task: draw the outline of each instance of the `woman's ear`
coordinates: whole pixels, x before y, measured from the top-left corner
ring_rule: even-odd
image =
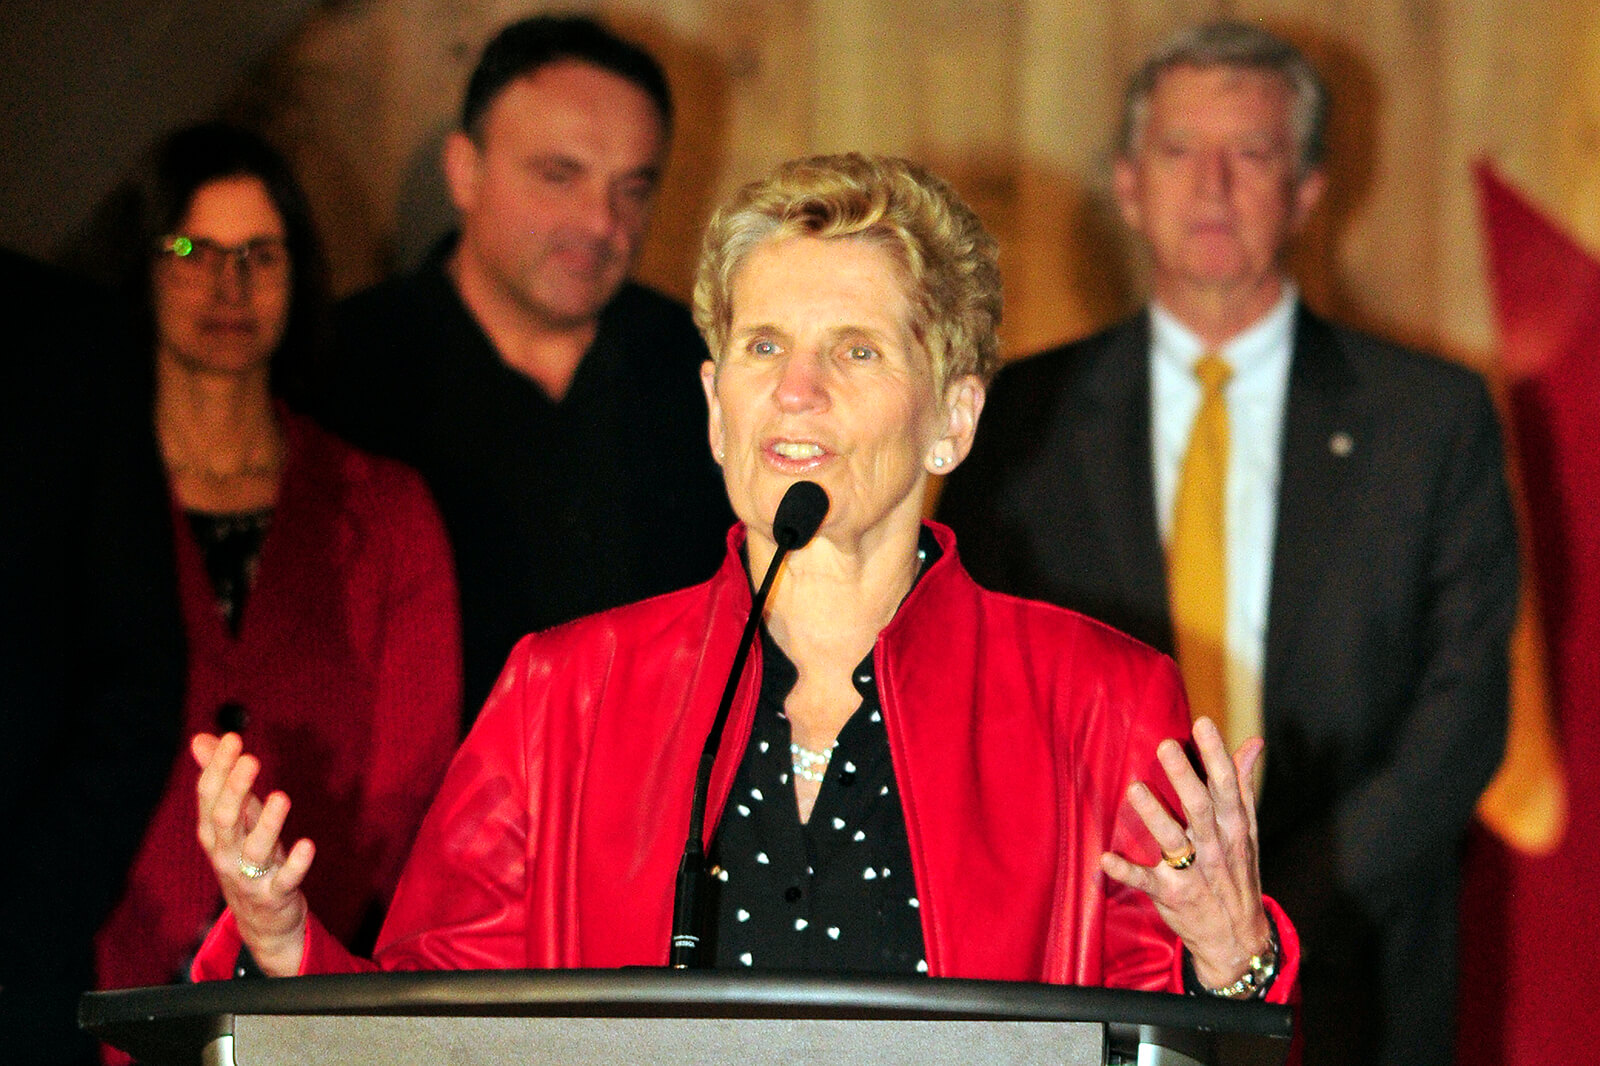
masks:
[[[710,359],[703,362],[701,369],[701,379],[708,405],[708,437],[714,460],[720,465],[725,457],[725,443],[723,435],[722,414],[719,400],[716,393],[716,364]]]
[[[986,396],[986,390],[981,380],[975,375],[964,375],[946,385],[944,401],[946,423],[942,435],[935,440],[925,464],[929,472],[942,475],[950,472],[965,459],[971,448]]]

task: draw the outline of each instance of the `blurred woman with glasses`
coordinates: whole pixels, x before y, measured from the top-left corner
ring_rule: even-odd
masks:
[[[158,147],[143,178],[128,187],[121,207],[131,230],[126,276],[140,339],[153,357],[153,421],[170,488],[189,662],[185,734],[233,730],[251,738],[265,778],[309,801],[292,816],[324,843],[321,881],[306,887],[343,939],[358,945],[376,926],[419,822],[455,744],[460,695],[457,601],[449,550],[439,518],[419,478],[406,467],[358,451],[290,411],[295,381],[318,348],[325,273],[305,201],[283,159],[254,134],[209,123],[173,134]],[[201,936],[222,907],[215,879],[195,840],[192,808],[197,772],[188,756],[177,758],[118,907],[100,933],[97,946],[100,987],[129,987],[180,979]]]

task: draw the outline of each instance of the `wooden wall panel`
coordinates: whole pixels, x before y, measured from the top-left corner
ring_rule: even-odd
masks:
[[[1437,215],[1440,174],[1437,78],[1440,54],[1431,4],[1370,1],[1343,5],[1344,25],[1317,24],[1306,47],[1325,67],[1339,113],[1329,171],[1337,191],[1328,213],[1332,256],[1322,302],[1326,310],[1409,340],[1427,343],[1436,339],[1436,248],[1433,236]]]
[[[812,90],[816,82],[816,42],[811,38],[812,4],[803,0],[790,4],[773,4],[766,0],[713,0],[707,31],[724,66],[729,84],[727,126],[722,132],[719,173],[716,179],[715,198],[718,202],[744,182],[762,173],[781,160],[820,149],[814,137],[815,115]]]
[[[392,107],[388,91],[390,65],[386,59],[387,40],[367,18],[320,10],[302,26],[284,53],[246,93],[234,110],[246,121],[258,126],[285,150],[305,186],[339,287],[347,290],[379,279],[388,263],[386,235],[394,229],[394,174],[380,163],[381,153],[404,150],[384,137]]]
[[[1600,1],[1580,0],[1569,9],[1555,0],[1546,0],[1546,7],[1561,7],[1561,17],[1547,16],[1549,25],[1562,32],[1564,47],[1552,58],[1567,65],[1554,68],[1540,63],[1544,91],[1559,104],[1555,151],[1550,169],[1560,185],[1550,198],[1558,217],[1592,248],[1600,248]]]
[[[1331,194],[1292,259],[1309,299],[1337,315],[1484,364],[1493,346],[1470,165],[1485,155],[1592,244],[1600,238],[1600,0],[650,0],[558,5],[599,12],[662,54],[682,110],[658,220],[641,264],[641,275],[678,295],[687,294],[700,229],[709,210],[739,184],[793,154],[854,148],[912,154],[951,178],[999,236],[1008,289],[1005,347],[1019,353],[1085,333],[1135,305],[1143,270],[1110,202],[1108,160],[1123,78],[1144,52],[1180,25],[1219,13],[1259,19],[1298,42],[1327,74],[1335,93]],[[331,236],[340,288],[351,289],[414,255],[449,218],[434,160],[476,50],[501,21],[544,6],[504,0],[351,0],[323,6],[261,80],[246,109],[292,148]]]
[[[1019,114],[1015,148],[1017,193],[1015,224],[1002,236],[1002,263],[1007,289],[1005,350],[1019,354],[1083,334],[1112,319],[1131,305],[1134,289],[1130,257],[1109,191],[1110,146],[1118,112],[1120,65],[1114,58],[1119,28],[1116,6],[1091,0],[1029,0],[1021,24],[1015,85]]]

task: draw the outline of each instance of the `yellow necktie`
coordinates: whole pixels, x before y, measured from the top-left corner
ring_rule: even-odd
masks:
[[[1177,490],[1168,556],[1168,577],[1177,655],[1193,717],[1209,716],[1218,724],[1231,750],[1246,737],[1232,735],[1227,708],[1225,483],[1229,452],[1229,423],[1224,391],[1233,369],[1216,353],[1206,353],[1194,367],[1203,395],[1193,426]]]

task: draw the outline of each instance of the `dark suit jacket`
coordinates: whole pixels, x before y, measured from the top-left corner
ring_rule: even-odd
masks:
[[[42,1066],[94,1061],[95,1045],[75,1028],[78,995],[92,987],[91,938],[116,898],[140,835],[178,748],[184,657],[165,481],[150,429],[147,356],[120,355],[107,338],[116,332],[104,301],[28,261],[0,251],[0,322],[0,539],[0,1060]]]
[[[1331,325],[1300,307],[1287,397],[1263,684],[1267,760],[1260,823],[1264,883],[1300,928],[1305,947],[1304,992],[1309,1062],[1449,1063],[1453,1031],[1455,921],[1459,846],[1476,800],[1502,755],[1507,699],[1507,642],[1517,602],[1518,561],[1496,417],[1482,380],[1468,371]],[[957,531],[962,556],[980,584],[1081,609],[1170,653],[1173,646],[1153,488],[1147,315],[1141,314],[1097,336],[1012,364],[993,383],[972,457],[949,479],[940,513]]]

